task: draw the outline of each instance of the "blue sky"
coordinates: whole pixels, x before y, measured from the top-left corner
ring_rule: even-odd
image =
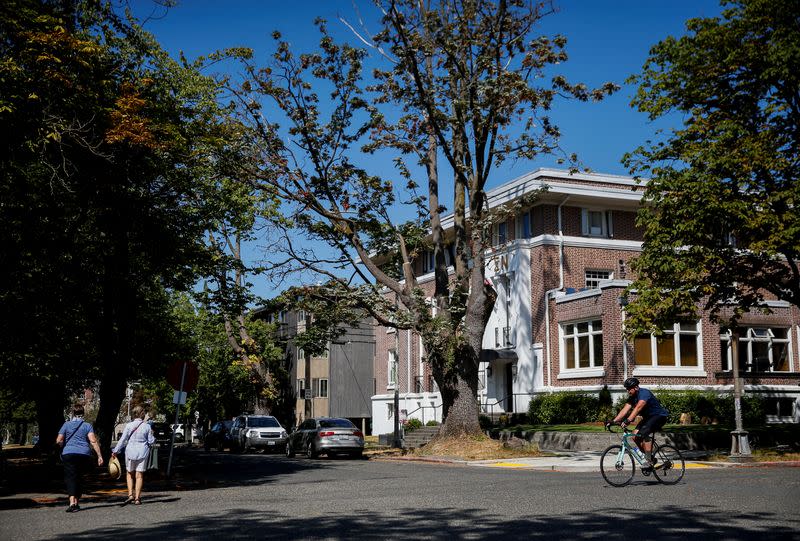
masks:
[[[618,93],[600,103],[559,102],[550,115],[563,132],[562,145],[567,152],[576,152],[583,164],[596,172],[625,175],[629,173],[620,162],[622,156],[653,136],[656,128],[667,128],[680,122],[677,116],[651,123],[645,115],[630,108],[629,103],[636,89],[624,83],[627,77],[640,71],[652,46],[669,35],[678,37],[685,33],[685,23],[689,18],[718,16],[722,9],[716,0],[605,1],[595,0],[563,0],[556,4],[559,12],[544,19],[538,32],[544,34],[563,34],[569,39],[566,49],[570,59],[558,69],[573,82],[581,81],[592,87],[611,80],[622,87]],[[181,50],[190,59],[227,47],[244,46],[254,49],[257,58],[265,62],[272,49],[271,31],[279,30],[298,52],[312,51],[318,39],[313,20],[319,16],[328,20],[330,29],[336,37],[355,41],[351,32],[338,20],[339,15],[356,22],[355,1],[367,21],[372,13],[369,0],[229,0],[223,3],[215,0],[181,0],[179,5],[169,10],[156,9],[144,26],[175,56]],[[496,171],[488,186],[492,188],[538,167],[560,167],[554,157],[544,156],[532,162],[508,163]],[[148,0],[133,0],[139,18],[147,16],[153,4]],[[269,286],[259,283],[259,294],[272,296]]]
[[[566,151],[577,153],[584,163],[595,171],[616,174],[628,174],[620,160],[621,156],[651,136],[655,128],[644,115],[631,109],[629,103],[635,89],[624,84],[625,78],[641,69],[650,47],[668,35],[679,36],[685,32],[685,20],[694,17],[716,16],[722,11],[717,0],[604,1],[596,0],[563,0],[557,3],[558,13],[545,19],[540,32],[550,34],[561,33],[568,38],[567,51],[571,57],[561,71],[574,80],[584,81],[591,86],[610,80],[623,86],[617,94],[598,104],[562,103],[551,114],[564,133],[563,141]],[[184,52],[190,59],[225,47],[244,46],[253,48],[259,58],[266,59],[272,44],[270,33],[277,28],[299,50],[308,50],[316,44],[317,36],[313,21],[316,16],[326,17],[333,32],[344,39],[353,36],[336,18],[340,15],[354,21],[353,0],[230,0],[223,3],[216,0],[180,0],[180,4],[166,13],[161,8],[145,25],[170,53]],[[506,172],[500,172],[492,184],[496,185],[535,168],[557,166],[553,158],[544,157],[535,163],[519,163]],[[365,18],[370,12],[369,0],[355,0]],[[137,0],[138,7],[153,5],[149,1]],[[141,10],[136,13],[142,16],[150,11]]]

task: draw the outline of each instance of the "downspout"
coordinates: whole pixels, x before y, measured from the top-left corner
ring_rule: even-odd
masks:
[[[564,285],[564,242],[562,218],[562,206],[566,203],[570,196],[568,194],[557,207],[557,215],[559,235],[559,284],[558,288],[547,290],[544,295],[545,311],[545,318],[547,353],[547,368],[548,382],[547,387],[552,393],[552,353],[549,316],[549,301],[553,294],[563,289]]]
[[[408,398],[411,391],[411,331],[409,328],[407,331],[407,384],[406,395],[404,401],[404,405],[408,416],[409,407],[408,406]]]

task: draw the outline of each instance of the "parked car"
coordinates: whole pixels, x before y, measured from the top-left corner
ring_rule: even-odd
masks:
[[[233,440],[230,432],[234,422],[230,420],[216,422],[204,438],[204,447],[206,452],[215,447],[218,451],[222,451],[226,448],[231,448],[233,445]]]
[[[312,418],[304,420],[290,435],[286,447],[286,455],[290,458],[294,457],[297,452],[304,452],[308,458],[314,458],[323,453],[332,456],[339,454],[345,454],[355,458],[361,458],[364,447],[364,434],[350,420],[342,418]]]
[[[175,442],[181,441],[185,441],[185,425],[180,423],[178,424],[172,424],[171,427],[175,434]]]
[[[244,415],[236,418],[231,429],[236,447],[240,452],[246,452],[254,448],[260,448],[266,451],[283,452],[288,438],[288,433],[275,417],[262,415]]]
[[[151,427],[156,443],[163,444],[169,444],[171,440],[172,436],[172,428],[169,423],[161,422],[152,422]]]

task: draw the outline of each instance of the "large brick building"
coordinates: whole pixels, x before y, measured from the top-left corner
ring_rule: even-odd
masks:
[[[498,207],[544,186],[548,188],[532,206],[504,222],[493,225],[493,247],[487,259],[486,273],[499,295],[484,335],[479,396],[482,412],[526,412],[530,399],[539,393],[566,389],[596,391],[607,385],[613,392],[622,393],[621,381],[634,375],[648,387],[709,390],[732,392],[730,337],[704,314],[697,322],[676,323],[660,337],[642,336],[630,342],[623,341],[624,305],[623,289],[632,281],[629,261],[641,251],[642,234],[634,222],[641,203],[641,187],[630,177],[542,169],[523,176],[487,192],[489,207]],[[747,314],[741,323],[740,362],[747,392],[761,393],[769,398],[770,420],[797,421],[800,392],[800,310],[784,301],[766,301],[773,314]],[[441,400],[424,359],[424,350],[416,333],[378,327],[376,331],[375,390],[372,400],[373,431],[378,434],[392,431],[394,389],[399,389],[401,416],[441,420]],[[430,254],[415,263],[420,285],[429,295],[434,287]],[[452,226],[452,217],[444,220],[445,228]]]

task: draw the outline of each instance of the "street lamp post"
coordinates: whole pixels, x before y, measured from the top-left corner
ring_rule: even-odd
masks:
[[[731,452],[729,456],[729,460],[735,462],[747,462],[753,459],[749,445],[748,432],[743,429],[741,405],[741,397],[743,393],[743,385],[739,373],[739,335],[738,330],[734,330],[731,334],[731,347],[732,365],[734,385],[734,395],[735,421],[736,425],[735,430],[731,433],[732,441]]]

